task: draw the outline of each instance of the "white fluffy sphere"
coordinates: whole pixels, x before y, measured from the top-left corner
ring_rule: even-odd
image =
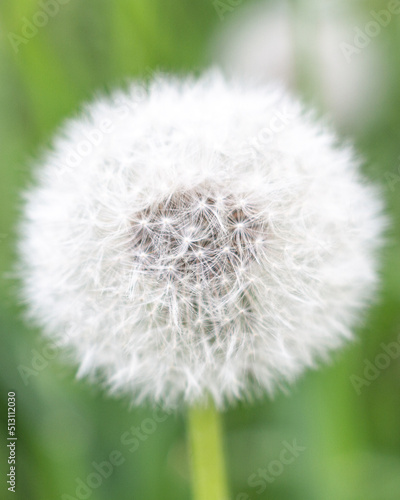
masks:
[[[249,88],[225,80],[213,71],[195,81],[158,77],[145,92],[139,84],[89,105],[82,116],[68,122],[54,142],[54,146],[37,169],[37,183],[27,191],[20,245],[24,295],[32,317],[36,319],[50,338],[65,346],[79,365],[79,373],[100,381],[114,393],[128,393],[136,404],[146,400],[172,408],[181,401],[191,404],[211,396],[217,405],[260,395],[293,380],[304,370],[344,343],[376,288],[376,254],[383,224],[380,199],[359,173],[359,163],[349,147],[337,147],[334,136],[302,112],[300,105],[277,89]]]

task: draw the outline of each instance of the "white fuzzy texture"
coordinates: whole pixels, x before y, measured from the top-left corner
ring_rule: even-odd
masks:
[[[359,164],[350,147],[337,147],[335,137],[303,113],[300,105],[277,89],[245,88],[212,72],[198,79],[181,81],[159,76],[144,96],[140,84],[133,84],[126,94],[120,92],[91,104],[82,116],[67,123],[43,163],[38,166],[36,185],[27,192],[20,246],[24,294],[32,317],[36,319],[49,337],[68,348],[79,365],[79,373],[105,384],[114,393],[128,393],[137,405],[145,399],[171,408],[183,401],[190,404],[204,400],[210,394],[219,408],[238,399],[248,399],[284,386],[353,336],[351,331],[377,287],[376,250],[380,246],[383,221],[379,197],[360,175]],[[290,117],[286,126],[266,141],[254,141],[283,108]],[[106,119],[110,130],[72,166],[66,161],[77,149],[81,150],[84,137],[98,137]]]

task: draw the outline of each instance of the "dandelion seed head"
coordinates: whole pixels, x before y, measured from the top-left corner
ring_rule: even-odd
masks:
[[[350,147],[338,147],[335,136],[309,117],[297,102],[276,88],[247,87],[224,79],[215,71],[194,81],[159,77],[149,86],[146,98],[121,116],[116,105],[116,95],[96,101],[81,117],[69,122],[55,140],[53,149],[38,166],[36,185],[27,191],[19,245],[23,294],[31,315],[50,338],[64,344],[79,367],[79,375],[104,384],[112,394],[128,394],[137,405],[145,400],[171,408],[182,402],[193,404],[211,395],[218,407],[280,388],[347,341],[362,311],[374,296],[377,280],[377,257],[384,222],[380,197],[359,173],[359,162]],[[291,109],[293,118],[271,143],[254,143],[253,139],[283,104]],[[84,137],[92,135],[106,119],[113,124],[112,131],[103,135],[101,142],[71,167],[65,160]],[[134,84],[123,100],[134,100],[137,90]]]

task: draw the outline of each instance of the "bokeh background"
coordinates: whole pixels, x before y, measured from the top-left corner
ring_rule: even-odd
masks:
[[[63,364],[57,351],[49,350],[37,330],[22,320],[23,308],[16,299],[18,286],[12,275],[21,190],[30,182],[32,165],[64,119],[78,112],[81,105],[97,92],[104,92],[135,77],[147,79],[155,72],[198,73],[212,62],[240,54],[237,70],[252,57],[245,41],[233,42],[231,37],[246,31],[240,27],[241,19],[248,18],[252,2],[236,0],[42,0],[2,0],[0,4],[0,222],[1,408],[0,497],[28,500],[73,499],[182,500],[191,498],[184,417],[173,414],[164,419],[151,408],[129,408],[129,401],[109,399],[99,390],[75,379],[74,369]],[[331,364],[304,376],[289,393],[251,405],[241,405],[224,414],[225,440],[232,499],[327,500],[399,500],[400,492],[400,13],[380,17],[379,30],[366,24],[375,19],[371,13],[390,8],[391,1],[353,1],[338,14],[345,18],[338,38],[321,37],[318,30],[329,18],[329,2],[293,1],[288,3],[295,49],[289,84],[338,128],[341,139],[353,141],[365,161],[365,173],[382,186],[392,223],[384,256],[380,298],[367,314],[364,326],[356,332],[358,341],[334,356]],[[7,493],[6,402],[8,390],[17,392],[17,493]],[[279,64],[285,56],[277,19],[263,29],[271,32],[272,39],[260,41],[255,53],[265,61],[274,53]],[[119,465],[99,485],[94,477],[95,465],[108,460],[113,452],[119,452]],[[340,40],[353,43],[358,29],[376,34],[357,41],[364,46],[347,61]],[[295,441],[303,449],[290,465],[275,464],[285,444]],[[331,73],[314,51],[323,51],[325,47],[338,62]],[[333,101],[325,98],[328,85],[339,91]],[[390,359],[380,356],[391,343],[394,352]],[[262,479],[263,469],[273,471],[271,483]],[[385,365],[375,370],[364,373],[368,363]],[[347,95],[347,82],[353,81],[355,71],[357,84]],[[124,445],[131,432],[136,432],[136,441]],[[287,77],[287,68],[271,76]],[[265,79],[265,66],[256,77]],[[344,120],[338,106],[346,111]]]

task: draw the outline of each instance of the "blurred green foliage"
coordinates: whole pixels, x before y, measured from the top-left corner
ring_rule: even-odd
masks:
[[[116,450],[120,452],[120,464],[86,497],[94,500],[115,499],[178,500],[191,498],[183,416],[172,415],[162,422],[156,421],[154,411],[148,408],[129,408],[129,402],[108,399],[98,390],[74,379],[74,370],[63,364],[58,353],[49,354],[39,332],[23,323],[12,267],[15,257],[16,222],[20,208],[20,191],[29,183],[31,166],[64,118],[77,112],[81,104],[98,91],[105,91],[136,76],[148,78],[154,71],[198,72],[209,63],[209,38],[222,24],[212,0],[59,0],[58,9],[33,36],[19,43],[9,33],[22,36],[22,30],[38,11],[43,11],[43,3],[33,0],[2,0],[0,7],[0,129],[1,150],[0,183],[0,243],[1,385],[0,442],[1,498],[7,498],[6,401],[8,390],[17,394],[17,491],[10,498],[29,500],[61,499],[63,494],[76,498],[77,477],[87,482],[87,477]],[[386,253],[380,302],[370,310],[365,327],[358,332],[359,341],[337,355],[331,365],[303,377],[289,395],[278,395],[274,401],[240,406],[227,412],[225,416],[227,458],[233,499],[394,500],[400,498],[400,358],[395,359],[358,395],[351,382],[351,375],[363,376],[366,359],[373,362],[382,349],[381,344],[400,340],[400,182],[388,182],[400,175],[400,19],[399,15],[373,42],[384,45],[390,69],[389,90],[374,120],[364,124],[350,136],[366,160],[366,173],[382,185],[392,222]],[[294,441],[306,449],[270,483],[249,484],[278,457],[285,443]],[[359,1],[357,7],[366,11],[384,6],[383,2]],[[141,430],[136,440],[126,437],[136,425]],[[20,370],[39,366],[34,375],[29,371],[24,382]],[[228,6],[241,3],[225,1]]]

